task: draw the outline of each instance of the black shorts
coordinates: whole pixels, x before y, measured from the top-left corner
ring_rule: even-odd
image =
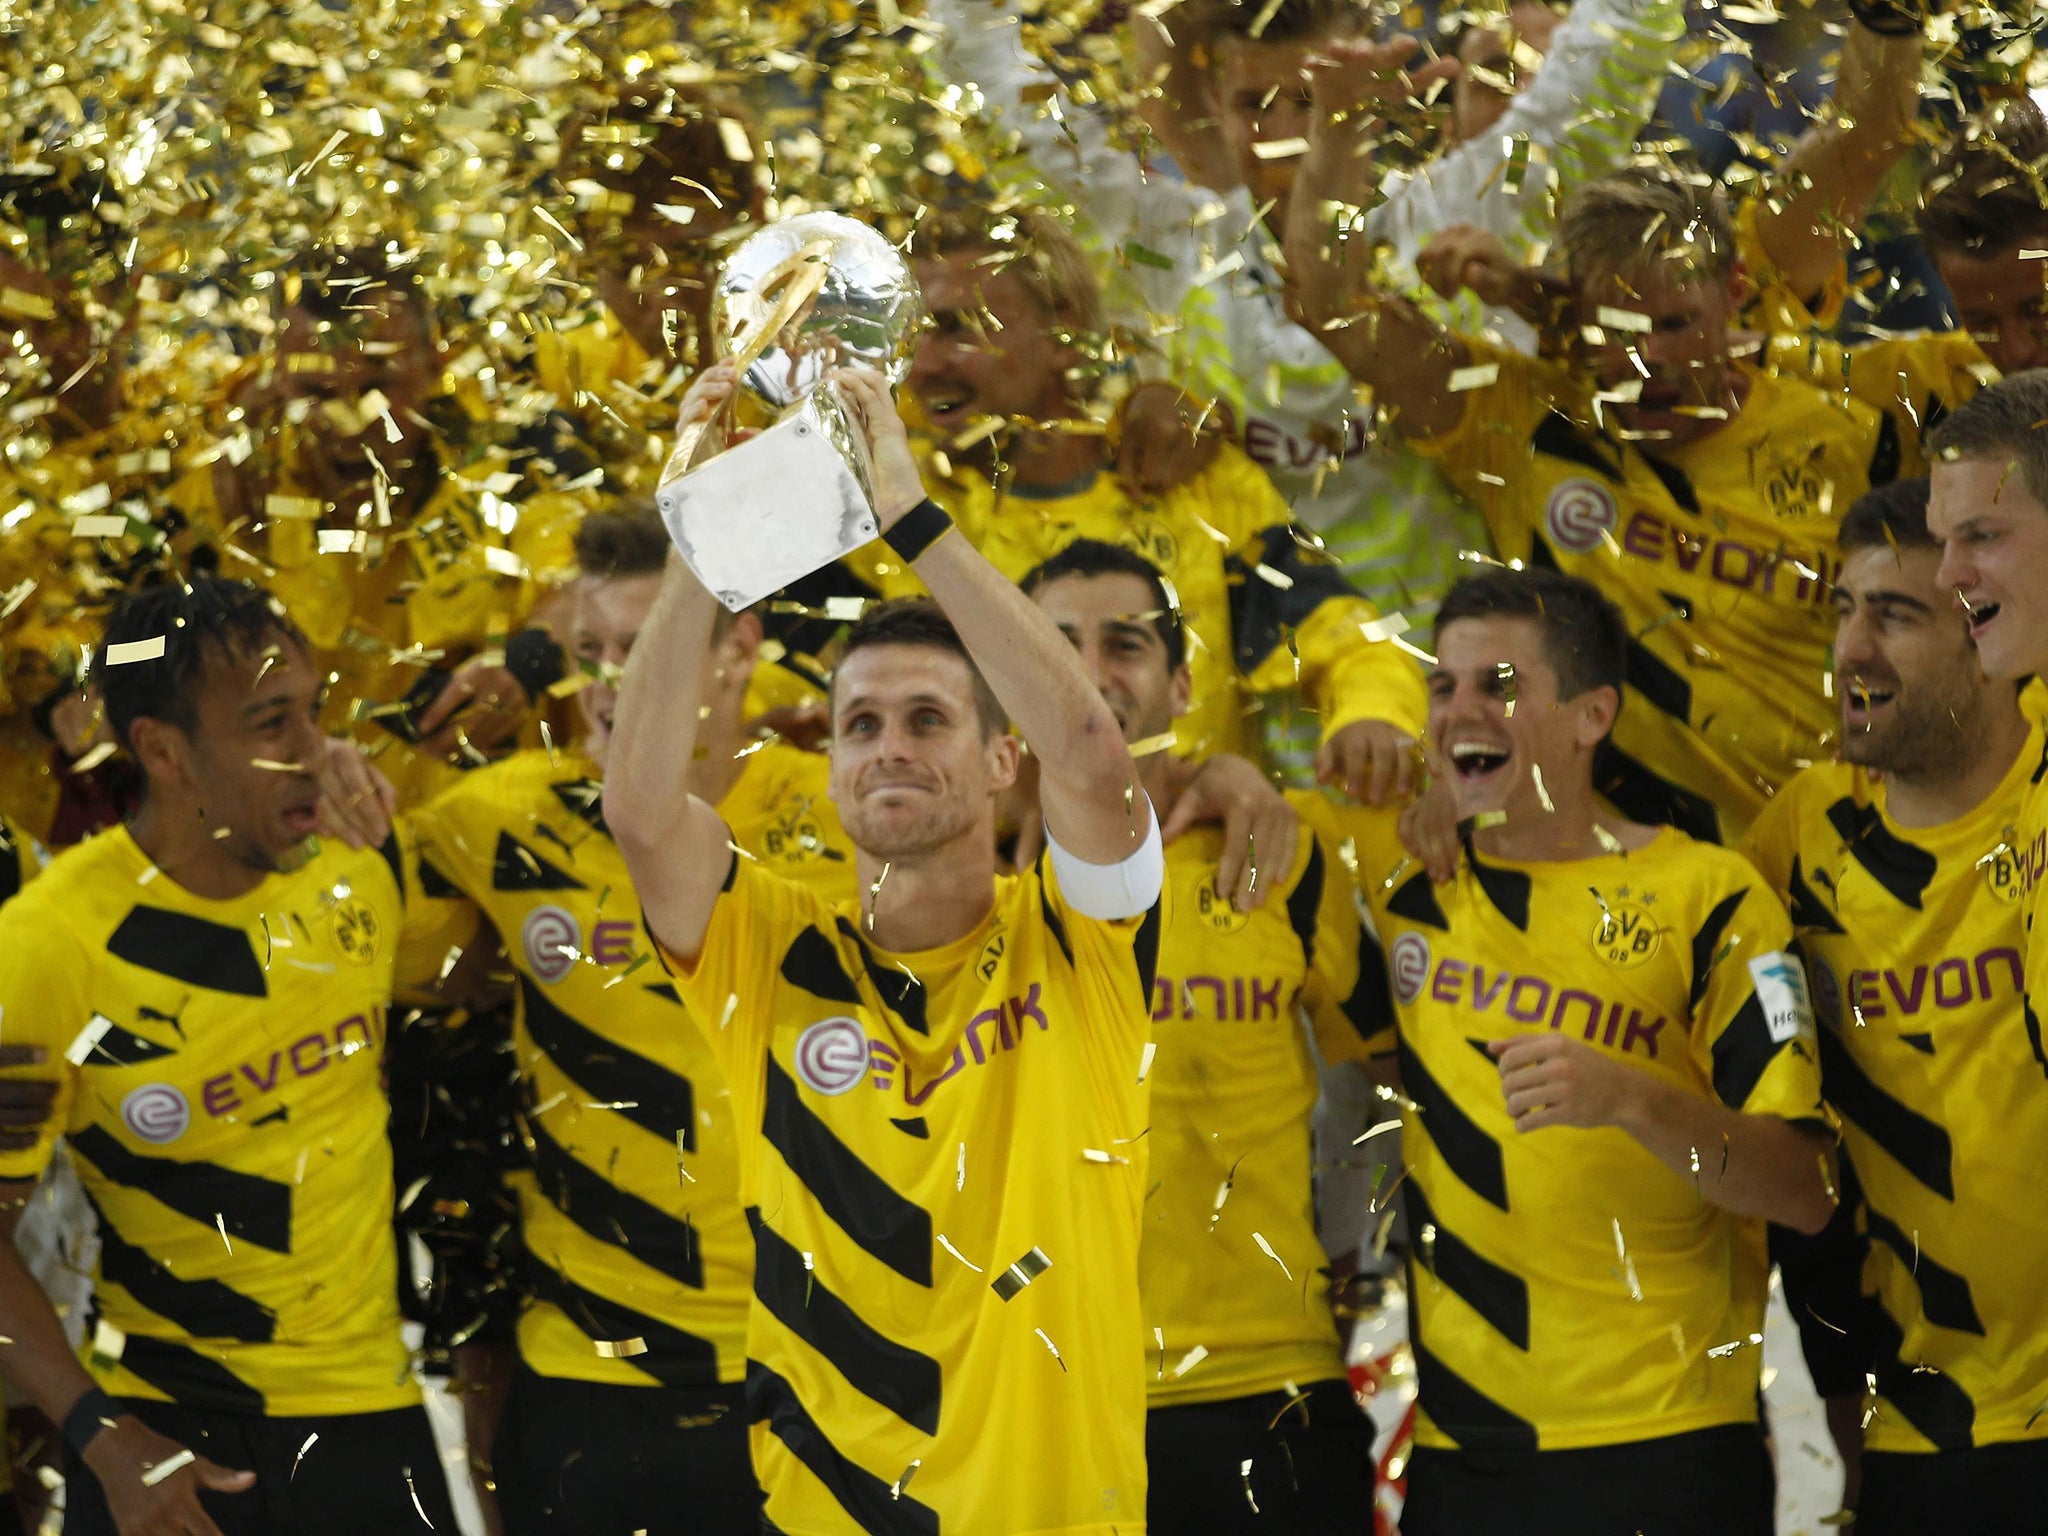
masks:
[[[1862,1493],[1858,1503],[1857,1536],[1917,1536],[1936,1531],[1943,1536],[2048,1536],[2048,1441],[2032,1440],[1950,1452],[1919,1454],[1864,1451]]]
[[[255,1471],[256,1485],[242,1493],[201,1492],[201,1504],[225,1536],[354,1536],[455,1531],[454,1519],[439,1453],[425,1409],[416,1407],[377,1413],[303,1417],[250,1417],[145,1400],[120,1399],[121,1407],[152,1429],[227,1469]],[[117,1536],[117,1528],[98,1481],[75,1452],[67,1447],[65,1536]]]
[[[522,1366],[512,1381],[491,1456],[499,1507],[508,1536],[760,1536],[763,1500],[751,1466],[742,1387],[698,1389],[598,1384],[542,1376]]]
[[[1401,1521],[1403,1536],[1663,1536],[1774,1536],[1776,1478],[1761,1428],[1754,1424],[1718,1427],[1662,1438],[1586,1449],[1493,1452],[1415,1447],[1408,1466],[1408,1491]]]
[[[1373,1528],[1373,1426],[1343,1380],[1327,1380],[1308,1386],[1306,1399],[1289,1408],[1290,1393],[1276,1392],[1212,1403],[1156,1408],[1147,1413],[1148,1529],[1165,1536],[1368,1536]]]

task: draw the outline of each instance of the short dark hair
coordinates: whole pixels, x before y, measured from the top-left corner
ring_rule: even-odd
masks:
[[[260,653],[268,645],[283,643],[310,651],[309,642],[274,595],[250,583],[197,573],[189,578],[151,585],[123,596],[110,616],[92,670],[115,737],[123,747],[132,747],[129,730],[138,718],[158,719],[189,732],[197,726],[199,694],[210,666],[233,657]],[[160,640],[163,653],[148,660],[109,660],[116,648]]]
[[[1926,433],[1925,450],[1937,462],[1955,459],[1996,459],[2013,465],[2024,487],[2044,508],[2048,508],[2048,369],[2034,369],[2008,376],[1987,387],[1942,418]]]
[[[2020,245],[2037,245],[2048,239],[2048,190],[2042,178],[2048,167],[2048,121],[2034,102],[2023,96],[1996,103],[1965,121],[1927,174],[1918,225],[1923,242],[1936,254],[1945,251],[1966,255],[1996,253]]]
[[[1186,663],[1186,638],[1178,608],[1158,567],[1137,552],[1101,540],[1079,538],[1027,573],[1020,584],[1026,595],[1034,595],[1043,585],[1068,577],[1096,577],[1113,574],[1131,575],[1145,582],[1154,600],[1151,622],[1164,647],[1169,670],[1177,670]]]
[[[969,670],[977,715],[985,737],[1006,733],[1010,724],[1007,713],[982,674],[954,626],[937,602],[924,596],[894,599],[871,606],[847,631],[838,667],[859,651],[888,646],[926,648],[957,656]]]
[[[1358,0],[1280,0],[1276,7],[1267,0],[1207,0],[1197,11],[1195,25],[1198,35],[1211,44],[1225,40],[1279,43],[1301,43],[1339,34],[1370,31],[1373,12]]]
[[[1439,645],[1445,629],[1453,622],[1494,617],[1532,619],[1540,625],[1547,659],[1557,674],[1561,698],[1572,699],[1594,688],[1612,687],[1620,697],[1624,688],[1630,634],[1620,610],[1589,581],[1546,569],[1513,570],[1501,566],[1461,579],[1449,590],[1437,614],[1435,632]]]
[[[1896,480],[1867,492],[1853,503],[1841,522],[1837,537],[1838,549],[1843,555],[1873,547],[1941,549],[1941,544],[1930,532],[1927,520],[1931,483],[1926,475]]]
[[[635,498],[611,510],[589,513],[579,525],[573,539],[573,550],[580,574],[607,579],[662,574],[672,545],[667,528],[651,499]]]

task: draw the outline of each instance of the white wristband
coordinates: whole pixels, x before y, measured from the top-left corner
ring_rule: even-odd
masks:
[[[1073,910],[1097,920],[1114,921],[1138,916],[1150,910],[1158,900],[1163,887],[1164,859],[1159,823],[1148,798],[1144,796],[1149,826],[1145,837],[1129,856],[1112,866],[1087,863],[1063,848],[1047,825],[1046,850],[1056,872],[1061,893]]]

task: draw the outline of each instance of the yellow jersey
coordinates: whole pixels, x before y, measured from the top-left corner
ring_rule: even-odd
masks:
[[[678,986],[725,1069],[741,1143],[741,1194],[757,1235],[747,1383],[754,1466],[767,1495],[767,1521],[790,1536],[882,1530],[1125,1536],[1145,1528],[1145,1341],[1141,1326],[1138,1247],[1147,1174],[1146,1050],[1161,912],[1105,923],[1073,910],[1046,862],[996,881],[992,910],[968,935],[932,952],[888,954],[864,936],[857,903],[832,904],[748,858],[737,858],[693,967],[671,958]]]
[[[2048,753],[2034,764],[2022,802],[2014,841],[2021,884],[2021,909],[2025,959],[2024,1019],[2028,1035],[2038,1057],[2043,1054],[2041,1011],[2048,1006],[2048,942],[2036,943],[2032,937],[2044,882],[2048,882]]]
[[[1218,1401],[1343,1377],[1344,1363],[1324,1275],[1327,1261],[1315,1229],[1311,1120],[1319,1092],[1316,1064],[1303,1024],[1311,1020],[1326,1058],[1356,1059],[1383,1025],[1388,1001],[1378,965],[1360,966],[1360,944],[1371,944],[1358,915],[1354,887],[1320,796],[1297,794],[1304,822],[1287,884],[1247,914],[1213,892],[1222,837],[1213,827],[1196,827],[1168,846],[1166,912],[1151,1014],[1157,1053],[1152,1067],[1151,1174],[1140,1259],[1140,1287],[1147,1339],[1154,1349],[1147,1391],[1152,1407]]]
[[[1768,1271],[1763,1225],[1718,1208],[1621,1129],[1553,1127],[1521,1134],[1510,1117],[1489,1040],[1562,1030],[1664,1083],[1740,1111],[1806,1119],[1822,1115],[1812,1018],[1786,912],[1744,858],[1667,828],[1638,851],[1572,861],[1513,863],[1468,855],[1454,881],[1438,888],[1401,853],[1387,814],[1352,810],[1362,887],[1386,954],[1396,1003],[1411,1234],[1411,1334],[1419,1375],[1417,1443],[1438,1448],[1548,1450],[1617,1444],[1756,1420]]]
[[[1817,766],[1791,782],[1753,827],[1747,851],[1789,907],[1810,961],[1825,1093],[1842,1120],[1846,1146],[1864,1195],[1863,1314],[1838,1323],[1873,1344],[1879,1404],[1863,1431],[1872,1450],[1918,1452],[2048,1436],[2048,1304],[2039,1279],[2048,1267],[2048,1218],[2038,1197],[2038,1167],[2048,1152],[2048,1057],[2025,1014],[2018,816],[2044,756],[2039,725],[1999,787],[1972,813],[1939,827],[1901,828],[1889,816],[1884,786],[1848,764]]]
[[[400,852],[327,847],[294,873],[269,875],[249,894],[225,901],[194,897],[153,865],[124,828],[114,828],[62,854],[0,913],[0,1013],[9,1042],[44,1047],[48,1064],[20,1072],[58,1082],[52,1118],[33,1150],[0,1155],[0,1179],[38,1179],[62,1134],[98,1217],[97,1329],[86,1363],[108,1392],[245,1415],[287,1416],[384,1411],[420,1400],[399,1328],[391,1150],[381,1072],[403,913]]]
[[[38,841],[4,815],[0,815],[0,906],[13,898],[40,869],[45,861],[44,851]]]
[[[1263,470],[1227,444],[1206,471],[1156,498],[1139,497],[1106,471],[1059,495],[1030,494],[995,485],[966,469],[926,480],[963,532],[1003,574],[1015,582],[1077,539],[1088,538],[1132,549],[1158,567],[1170,583],[1187,630],[1194,705],[1176,724],[1176,752],[1196,759],[1220,753],[1259,756],[1258,697],[1297,688],[1319,715],[1323,738],[1360,719],[1386,719],[1419,736],[1427,706],[1420,670],[1387,638],[1372,638],[1379,611],[1350,588],[1334,564],[1305,554],[1305,539]],[[923,591],[915,575],[877,542],[847,562],[864,584],[887,597]]]
[[[1631,631],[1626,706],[1596,768],[1596,785],[1615,808],[1637,821],[1671,824],[1700,840],[1735,842],[1774,791],[1805,765],[1828,759],[1837,731],[1835,707],[1822,689],[1834,631],[1835,536],[1841,517],[1864,490],[1919,467],[1917,428],[1864,397],[1743,364],[1748,396],[1732,419],[1706,439],[1654,456],[1599,425],[1585,375],[1470,340],[1473,365],[1498,369],[1493,381],[1469,392],[1458,426],[1420,444],[1484,513],[1502,559],[1553,568],[1591,580],[1620,607]]]
[[[517,1182],[531,1300],[519,1323],[520,1356],[540,1375],[622,1385],[698,1386],[742,1380],[754,1246],[740,1202],[736,1142],[723,1075],[677,992],[641,942],[641,913],[623,857],[604,826],[598,770],[581,755],[531,751],[464,775],[454,787],[407,818],[420,850],[422,888],[438,894],[451,888],[498,933],[517,978],[514,1038],[536,1175]],[[826,759],[772,743],[752,754],[721,808],[741,849],[833,900],[854,894],[852,852],[825,793]]]

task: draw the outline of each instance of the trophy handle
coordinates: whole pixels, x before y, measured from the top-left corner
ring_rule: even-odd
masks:
[[[776,294],[773,305],[756,324],[742,328],[733,338],[734,350],[729,360],[741,378],[786,327],[800,322],[829,276],[830,240],[815,240],[765,274],[752,295],[759,300]],[[658,481],[659,490],[690,471],[704,436],[720,413],[684,427]],[[725,403],[728,410],[738,392]]]

